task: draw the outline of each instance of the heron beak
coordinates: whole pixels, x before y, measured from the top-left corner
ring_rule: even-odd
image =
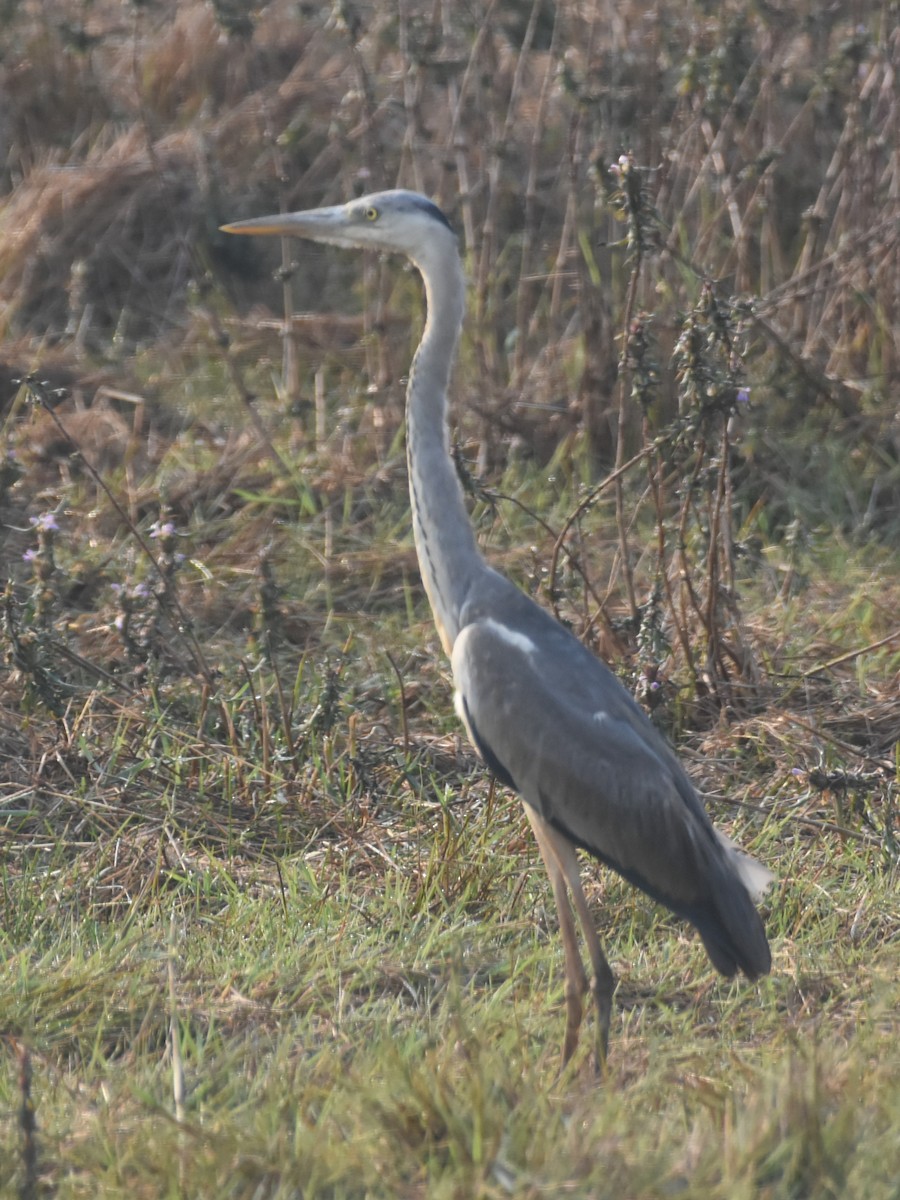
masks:
[[[241,235],[268,235],[305,237],[317,240],[340,242],[347,225],[347,211],[343,205],[308,210],[294,213],[278,214],[234,222],[219,227],[222,232]]]

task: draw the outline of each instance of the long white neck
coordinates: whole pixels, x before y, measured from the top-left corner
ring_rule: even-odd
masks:
[[[439,267],[424,258],[416,263],[426,284],[427,318],[422,338],[411,365],[407,394],[407,457],[414,536],[422,577],[444,648],[449,655],[459,630],[460,610],[473,580],[484,567],[464,504],[463,493],[450,452],[446,413],[447,391],[465,306],[465,282],[459,257],[454,251],[449,264],[443,255]]]

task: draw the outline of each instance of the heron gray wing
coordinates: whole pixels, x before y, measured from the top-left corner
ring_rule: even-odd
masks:
[[[583,657],[562,639],[553,649],[496,619],[484,618],[466,626],[454,644],[452,659],[458,709],[479,752],[493,770],[558,830],[652,892],[664,894],[673,906],[696,898],[693,880],[695,860],[715,839],[710,825],[694,795],[687,802],[654,736],[642,736],[619,696],[621,685],[606,670],[595,679],[593,693],[586,696]],[[592,671],[603,664],[589,656]]]
[[[466,624],[453,646],[452,661],[458,708],[474,744],[490,767],[552,826],[677,913],[697,924],[716,966],[732,974],[741,957],[715,952],[721,917],[728,926],[759,923],[740,875],[674,754],[612,673],[570,634],[520,592],[523,605],[504,606],[504,620],[482,615]],[[760,974],[763,964],[750,956],[748,974]],[[735,905],[734,922],[718,909]]]

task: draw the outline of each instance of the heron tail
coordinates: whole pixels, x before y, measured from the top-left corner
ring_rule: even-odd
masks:
[[[714,910],[705,914],[696,924],[712,963],[724,976],[731,977],[740,969],[751,980],[768,973],[771,968],[771,954],[762,921],[755,906],[775,878],[768,869],[743,851],[724,835],[716,831],[723,853],[712,891],[716,901]]]
[[[758,903],[775,879],[773,872],[744,851],[734,842],[719,830],[715,830],[717,839],[753,901]]]

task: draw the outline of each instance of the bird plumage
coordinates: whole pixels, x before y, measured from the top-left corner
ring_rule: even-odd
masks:
[[[549,614],[503,578],[496,575],[467,600],[451,658],[458,701],[473,740],[483,756],[554,829],[698,928],[715,967],[730,977],[739,968],[752,979],[767,972],[771,963],[762,923],[751,900],[738,851],[717,834],[693,786],[670,747],[610,670]]]
[[[345,205],[225,225],[227,232],[295,235],[338,245],[402,252],[418,267],[426,286],[426,325],[411,368],[407,396],[407,444],[413,528],[422,575],[441,640],[451,660],[458,712],[477,751],[501,781],[517,790],[525,805],[553,886],[566,956],[567,1022],[563,1058],[566,1062],[576,1044],[587,980],[580,957],[569,895],[585,936],[595,974],[593,989],[599,1012],[599,1057],[605,1058],[614,981],[598,939],[580,883],[574,847],[585,850],[696,927],[715,967],[728,977],[740,970],[753,979],[771,969],[769,946],[755,903],[772,875],[716,830],[674,752],[612,672],[548,613],[486,563],[478,550],[450,453],[445,399],[464,312],[465,285],[455,234],[443,213],[426,197],[400,190],[370,195]]]

